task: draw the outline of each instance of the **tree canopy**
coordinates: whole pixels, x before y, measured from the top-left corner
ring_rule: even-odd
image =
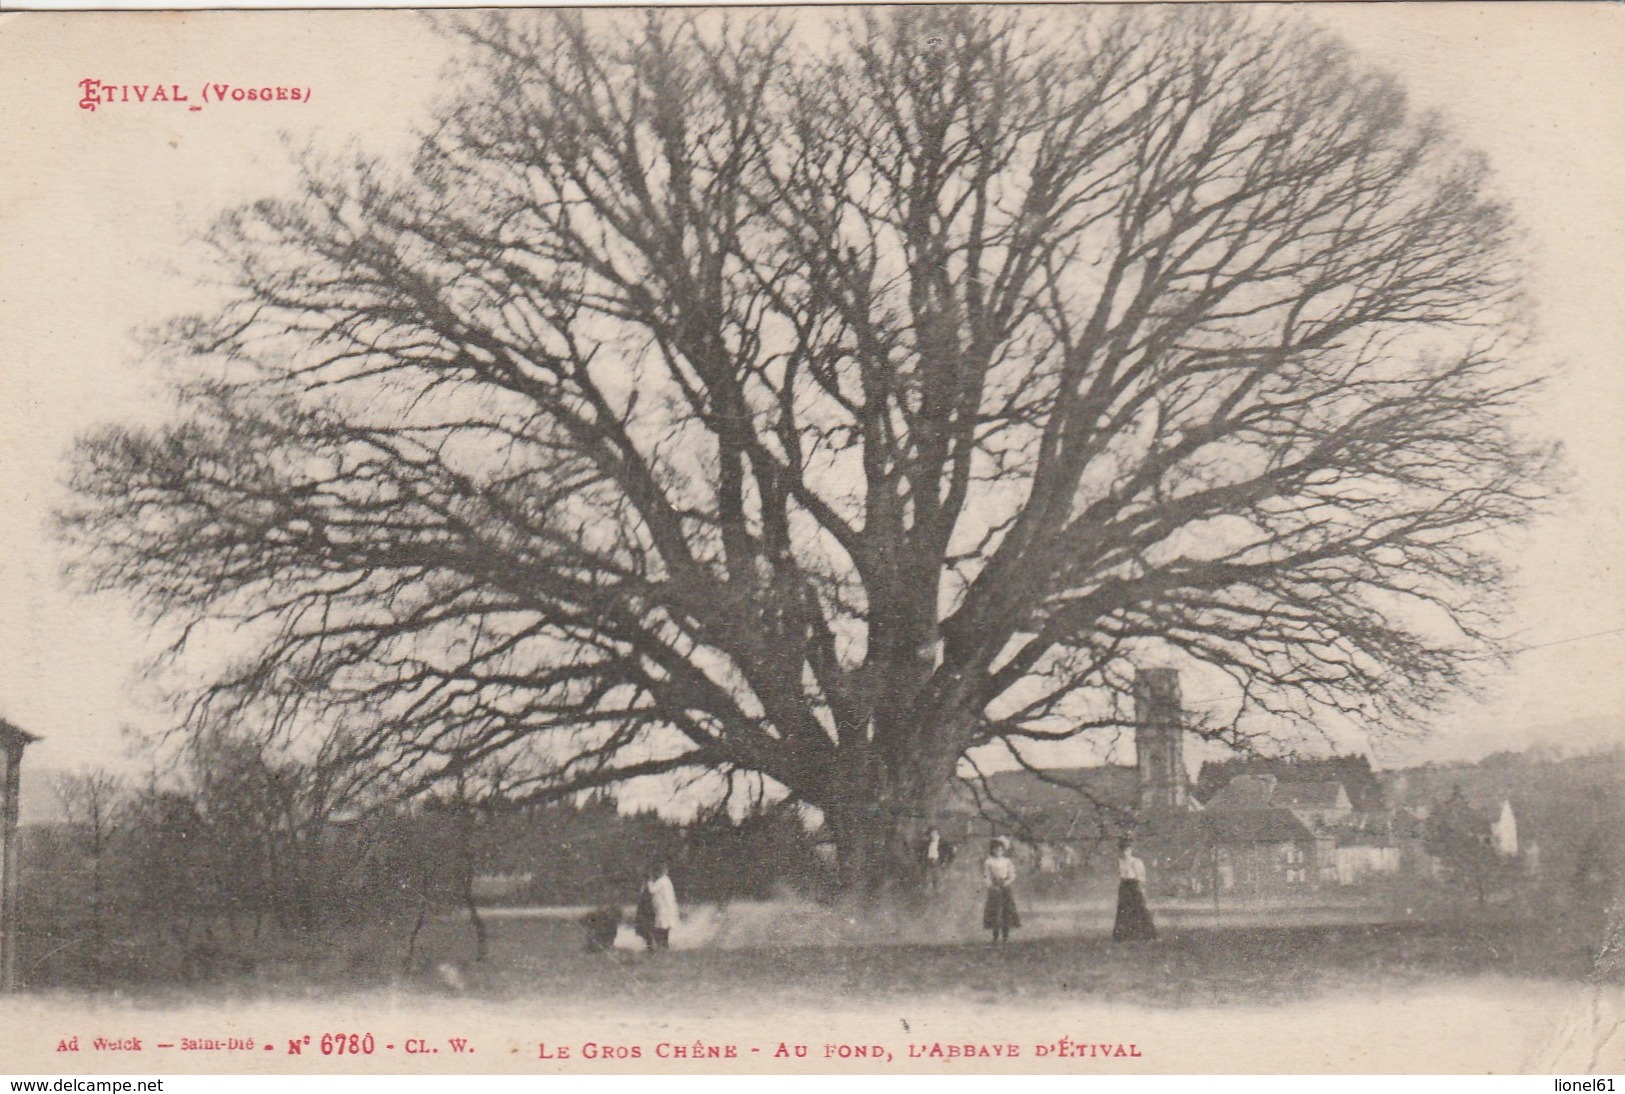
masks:
[[[1527,520],[1547,491],[1552,452],[1519,436],[1516,413],[1529,384],[1513,234],[1480,160],[1408,108],[1399,88],[1310,26],[1225,8],[1123,10],[930,7],[841,12],[495,13],[448,23],[460,47],[455,89],[412,163],[311,158],[299,198],[257,203],[224,216],[210,238],[236,301],[169,326],[158,343],[178,374],[180,417],[165,429],[108,428],[81,443],[64,528],[87,586],[132,590],[194,640],[232,629],[247,652],[197,691],[190,718],[342,733],[350,758],[418,776],[523,755],[540,794],[670,771],[751,772],[826,810],[854,879],[879,860],[898,818],[928,808],[968,749],[1065,737],[1119,721],[1112,702],[1139,657],[1210,666],[1234,678],[1243,708],[1303,719],[1330,710],[1374,722],[1415,714],[1465,682],[1466,661],[1492,651],[1505,576],[1486,533]]]

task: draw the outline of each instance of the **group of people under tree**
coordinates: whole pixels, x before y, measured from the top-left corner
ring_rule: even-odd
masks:
[[[1014,891],[1017,874],[1009,836],[991,838],[981,872],[987,890],[983,908],[983,928],[991,932],[994,944],[1008,942],[1011,930],[1022,926]],[[1117,863],[1119,886],[1112,937],[1115,942],[1155,940],[1156,930],[1145,896],[1146,869],[1143,861],[1135,855],[1131,839],[1120,839]],[[664,862],[651,865],[641,886],[632,925],[648,951],[670,949],[670,934],[681,919],[674,883]],[[945,875],[955,856],[955,849],[933,825],[919,845],[919,858],[928,892],[941,892]],[[613,945],[613,935],[597,940],[597,949]],[[587,929],[595,927],[590,915]]]
[[[1022,925],[1014,894],[1017,872],[1011,853],[1011,840],[1003,835],[990,840],[982,871],[986,892],[983,911],[983,928],[990,931],[995,944],[1008,941],[1011,930]],[[1146,868],[1143,861],[1134,854],[1132,840],[1120,839],[1117,863],[1119,882],[1117,904],[1112,937],[1115,942],[1147,941],[1156,938],[1155,926],[1145,897]],[[921,845],[920,859],[925,872],[927,890],[934,893],[941,890],[943,873],[953,857],[953,847],[942,840],[939,829],[932,827]]]
[[[634,918],[634,928],[648,950],[670,949],[670,934],[680,920],[680,911],[674,887],[667,868],[662,862],[650,867],[641,890]]]
[[[649,951],[670,949],[670,934],[680,921],[680,910],[674,886],[665,863],[656,863],[647,870],[640,887],[632,924],[635,932]],[[580,925],[586,934],[586,951],[596,953],[613,950],[622,922],[623,910],[614,904],[595,908],[581,918]]]

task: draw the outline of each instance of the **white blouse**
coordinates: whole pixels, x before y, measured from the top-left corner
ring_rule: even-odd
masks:
[[[677,926],[680,918],[679,907],[673,884],[667,874],[648,882],[648,891],[652,900],[655,915],[654,922],[655,929],[669,930]]]
[[[1119,857],[1119,872],[1120,880],[1130,880],[1142,883],[1146,881],[1146,872],[1144,864],[1138,857],[1126,853]]]
[[[989,885],[1010,886],[1015,878],[1015,867],[1011,859],[1007,857],[990,857],[984,860],[983,867],[984,878]]]

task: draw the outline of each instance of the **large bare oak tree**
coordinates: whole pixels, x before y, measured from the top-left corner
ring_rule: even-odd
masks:
[[[1326,710],[1375,722],[1415,714],[1463,683],[1466,662],[1491,651],[1505,577],[1489,537],[1539,508],[1553,454],[1520,438],[1515,422],[1529,376],[1510,227],[1477,159],[1319,32],[1225,9],[911,9],[855,13],[505,14],[457,22],[462,80],[412,164],[314,162],[297,201],[264,201],[226,216],[212,237],[237,302],[167,328],[185,414],[170,429],[109,429],[81,443],[65,530],[86,585],[137,591],[154,611],[242,655],[201,688],[190,717],[343,734],[355,758],[419,776],[522,755],[541,793],[675,771],[751,772],[825,811],[849,886],[880,878],[905,822],[933,807],[967,749],[1056,738],[1108,723],[1129,665],[1148,652],[1228,673],[1245,708],[1304,718]]]

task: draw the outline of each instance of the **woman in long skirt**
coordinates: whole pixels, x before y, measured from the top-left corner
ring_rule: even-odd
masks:
[[[1008,942],[1010,930],[1021,925],[1013,894],[1015,871],[1013,862],[1009,856],[1009,845],[1007,840],[1002,837],[990,841],[988,856],[983,863],[983,874],[988,887],[983,916],[984,928],[991,931],[995,943]]]
[[[1141,941],[1155,939],[1156,932],[1143,891],[1146,875],[1144,863],[1134,854],[1131,841],[1125,840],[1120,843],[1120,854],[1118,862],[1120,883],[1113,937],[1114,942]]]

